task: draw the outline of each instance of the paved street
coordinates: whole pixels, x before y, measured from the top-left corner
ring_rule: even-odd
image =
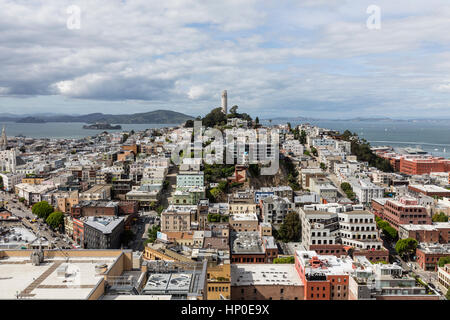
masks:
[[[6,208],[15,216],[22,218],[22,223],[26,226],[30,227],[37,236],[39,231],[41,237],[44,237],[54,245],[61,248],[72,248],[71,242],[67,240],[65,234],[59,234],[51,230],[43,220],[38,218],[32,213],[30,208],[19,202],[17,198],[12,194],[4,192],[0,192],[0,199],[8,202]],[[29,219],[37,219],[37,222],[33,223],[30,222]]]

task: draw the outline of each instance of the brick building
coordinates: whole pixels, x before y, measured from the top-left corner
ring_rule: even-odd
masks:
[[[416,252],[417,257],[416,261],[420,267],[424,270],[429,271],[437,271],[438,266],[437,264],[440,258],[450,256],[450,244],[430,244],[422,243],[417,247]]]
[[[278,257],[278,248],[273,237],[263,236],[262,238],[259,232],[231,232],[231,262],[234,263],[272,263],[274,259]]]
[[[432,172],[450,172],[450,160],[442,158],[436,158],[432,157],[428,158],[411,158],[401,157],[399,165],[399,171],[406,174],[411,175],[417,175],[428,174]]]
[[[438,222],[428,225],[418,225],[410,224],[400,225],[398,233],[400,239],[412,238],[417,240],[420,244],[421,242],[430,243],[438,243],[445,244],[450,243],[450,222]]]
[[[349,276],[353,271],[353,264],[350,258],[343,259],[330,255],[319,256],[315,251],[307,251],[297,250],[295,256],[295,267],[304,285],[304,300],[348,300],[349,296]]]
[[[419,185],[415,184],[413,185],[409,185],[408,188],[409,191],[414,194],[423,194],[427,196],[434,197],[432,196],[443,197],[450,197],[450,190],[438,186],[432,185]]]
[[[398,231],[400,226],[406,224],[411,224],[424,225],[431,224],[432,220],[425,207],[418,204],[418,200],[414,198],[403,197],[398,200],[391,199],[387,200],[381,199],[373,199],[372,204],[374,214],[387,221],[394,228]]]

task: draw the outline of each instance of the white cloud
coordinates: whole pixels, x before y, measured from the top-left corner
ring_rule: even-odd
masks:
[[[74,3],[68,0],[38,1],[0,0],[0,95],[9,101],[23,97],[56,95],[69,99],[88,99],[108,101],[140,101],[149,108],[171,107],[203,113],[213,106],[220,104],[220,92],[227,88],[231,104],[238,104],[244,112],[278,115],[278,107],[294,116],[309,112],[337,114],[351,110],[368,114],[386,111],[402,114],[405,107],[418,114],[429,105],[448,113],[448,83],[441,80],[449,73],[450,5],[447,0],[399,1],[380,0],[382,24],[380,31],[366,29],[367,8],[373,1],[328,0],[286,1],[175,1],[157,1],[81,0],[76,3],[81,9],[81,30],[68,30],[66,8]],[[92,111],[87,103],[77,103],[81,111]],[[46,111],[59,111],[59,106],[48,105]],[[120,112],[124,105],[120,105],[109,112]]]

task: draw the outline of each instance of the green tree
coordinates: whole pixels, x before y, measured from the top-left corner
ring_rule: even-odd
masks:
[[[210,190],[210,193],[212,197],[215,200],[213,201],[217,201],[218,198],[222,195],[222,191],[219,188],[215,187]]]
[[[320,168],[325,171],[327,168],[327,166],[325,165],[326,164],[321,162],[320,164]]]
[[[19,200],[19,202],[24,203],[26,199],[24,197],[20,197]]]
[[[184,127],[187,128],[193,128],[194,126],[194,120],[187,120],[185,123]]]
[[[0,189],[3,189],[4,187],[3,183],[3,179],[0,175]]]
[[[294,256],[291,256],[287,257],[281,257],[273,259],[273,264],[291,264],[295,263],[295,260]]]
[[[395,249],[400,256],[409,256],[415,253],[418,244],[417,240],[416,240],[412,238],[405,238],[407,239],[402,239],[398,240],[395,246]]]
[[[226,115],[223,113],[221,108],[215,108],[202,119],[202,124],[206,127],[213,127],[217,125],[225,125],[226,123]]]
[[[293,241],[295,242],[300,241],[301,233],[300,235],[301,223],[298,213],[295,211],[290,211],[286,216],[281,226],[280,225],[279,235],[281,239],[285,242],[289,242]]]
[[[398,235],[397,231],[393,227],[392,228],[388,222],[376,217],[377,227],[383,231],[383,233],[388,239],[393,240],[397,239]]]
[[[260,175],[260,169],[258,164],[250,164],[248,169],[250,173],[253,177],[259,177]]]
[[[344,182],[342,183],[341,184],[341,188],[345,193],[348,198],[353,201],[356,199],[356,195],[353,191],[352,187],[348,182]]]
[[[307,141],[307,135],[305,131],[303,130],[301,130],[300,136],[299,140],[301,144],[305,145]]]
[[[444,212],[440,212],[438,215],[437,213],[433,215],[432,220],[434,222],[448,222],[448,217]]]
[[[318,156],[318,152],[316,148],[314,147],[309,148],[311,149],[311,153],[315,156],[317,157]]]
[[[347,129],[342,135],[338,136],[342,140],[351,142],[351,150],[352,154],[356,155],[358,161],[364,162],[368,162],[370,166],[375,167],[380,170],[386,172],[393,172],[393,168],[389,161],[389,160],[378,157],[371,149],[370,143],[363,139],[359,139],[356,133],[352,133]]]
[[[443,267],[446,265],[444,264],[449,264],[450,262],[450,256],[445,256],[447,257],[441,257],[438,261],[438,265],[439,267]]]
[[[447,300],[450,300],[450,289],[447,289],[447,292],[445,296]]]
[[[46,201],[42,201],[33,205],[32,209],[32,213],[36,215],[40,218],[47,219],[48,216],[54,211],[52,206]]]
[[[161,205],[159,205],[156,209],[156,210],[159,215],[164,211],[164,207]]]
[[[64,227],[64,215],[62,212],[56,211],[52,213],[48,215],[48,216],[46,219],[46,223],[54,230],[62,230]]]
[[[231,115],[236,115],[237,113],[238,106],[236,105],[234,105],[229,111]]]
[[[149,228],[147,232],[148,234],[148,238],[146,242],[147,244],[148,242],[153,243],[157,238],[157,234],[160,230],[160,226],[159,225],[155,225],[150,228]]]

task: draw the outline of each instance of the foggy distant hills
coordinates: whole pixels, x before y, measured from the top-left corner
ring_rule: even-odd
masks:
[[[112,114],[94,113],[82,115],[49,113],[44,113],[24,114],[0,113],[0,122],[6,122],[29,123],[60,122],[71,122],[92,123],[101,122],[115,124],[174,124],[183,123],[188,120],[194,120],[195,117],[178,112],[167,110],[156,110],[151,112],[128,114],[122,114],[116,115]],[[387,117],[358,117],[345,119],[316,118],[299,116],[297,117],[279,117],[262,119],[262,121],[300,121],[304,122],[311,121],[340,121],[363,122],[432,122],[449,121],[449,118],[443,118],[435,119],[431,118],[413,119],[395,119]]]
[[[118,115],[98,113],[94,113],[83,115],[71,115],[47,113],[37,114],[26,114],[20,115],[8,113],[0,113],[0,121],[5,122],[30,123],[61,122],[69,122],[94,123],[98,122],[102,123],[123,124],[174,124],[183,123],[188,120],[194,120],[192,116],[177,112],[168,110],[156,110],[152,112],[128,114],[122,114]]]

